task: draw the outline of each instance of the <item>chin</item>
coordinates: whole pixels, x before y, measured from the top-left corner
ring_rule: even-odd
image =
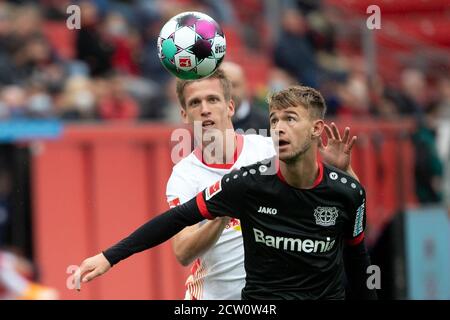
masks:
[[[301,152],[297,151],[298,152],[290,151],[285,151],[283,152],[279,152],[278,155],[279,160],[284,162],[289,163],[296,162],[304,153],[305,152]]]
[[[294,158],[295,156],[290,152],[279,152],[278,155],[279,160],[284,162],[288,162]]]

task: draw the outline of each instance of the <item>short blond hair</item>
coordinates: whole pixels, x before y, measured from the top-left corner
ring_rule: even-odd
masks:
[[[289,107],[293,107],[302,106],[307,109],[309,113],[311,118],[316,119],[324,119],[326,111],[326,104],[324,99],[320,92],[310,87],[304,86],[292,86],[283,90],[273,93],[268,97],[269,109],[284,109]]]
[[[204,79],[194,80],[187,80],[177,79],[176,87],[176,91],[179,102],[181,106],[185,109],[186,107],[186,103],[184,93],[185,87],[190,84],[194,82],[201,81],[207,79],[217,79],[220,81],[223,91],[226,102],[231,99],[231,82],[226,76],[223,70],[217,69],[213,74],[208,77]]]

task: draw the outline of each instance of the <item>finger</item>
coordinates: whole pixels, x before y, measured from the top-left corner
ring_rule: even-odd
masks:
[[[330,127],[326,124],[325,125],[325,129],[326,135],[328,139],[332,139],[333,137],[332,131]]]
[[[341,141],[341,137],[338,129],[334,122],[332,122],[331,125],[332,130],[334,137],[334,139]]]
[[[318,147],[319,149],[323,149],[324,147],[323,138],[321,135],[318,140]]]
[[[357,139],[356,135],[355,137],[354,135],[351,139],[349,144],[348,145],[347,149],[347,153],[350,153]]]
[[[85,262],[88,260],[86,259],[87,260],[83,261],[81,265],[77,271],[77,273],[81,279],[84,275],[89,272],[93,270],[94,268],[89,262]]]
[[[95,269],[86,275],[84,276],[82,281],[83,283],[88,282],[92,280],[98,276],[100,275],[100,273],[97,268]]]
[[[80,273],[81,268],[78,268],[74,273],[75,289],[78,291],[82,290],[81,289],[81,271]]]
[[[350,132],[350,128],[348,127],[346,127],[344,131],[344,134],[342,138],[342,142],[345,144],[347,144],[349,138]]]

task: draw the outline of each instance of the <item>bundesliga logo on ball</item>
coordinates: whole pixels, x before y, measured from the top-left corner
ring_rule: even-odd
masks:
[[[226,51],[226,42],[224,33],[216,21],[207,15],[199,12],[184,12],[173,17],[162,28],[157,41],[158,53],[161,62],[168,71],[177,77],[182,79],[191,80],[203,78],[208,76],[214,72],[219,66],[223,59]]]

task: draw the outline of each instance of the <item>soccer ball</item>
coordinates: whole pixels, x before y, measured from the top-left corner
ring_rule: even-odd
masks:
[[[165,24],[161,30],[157,41],[158,53],[159,58],[164,67],[171,73],[179,78],[189,80],[200,79],[209,76],[217,69],[224,58],[226,50],[226,42],[224,33],[216,21],[207,15],[199,12],[184,12],[173,17]]]

